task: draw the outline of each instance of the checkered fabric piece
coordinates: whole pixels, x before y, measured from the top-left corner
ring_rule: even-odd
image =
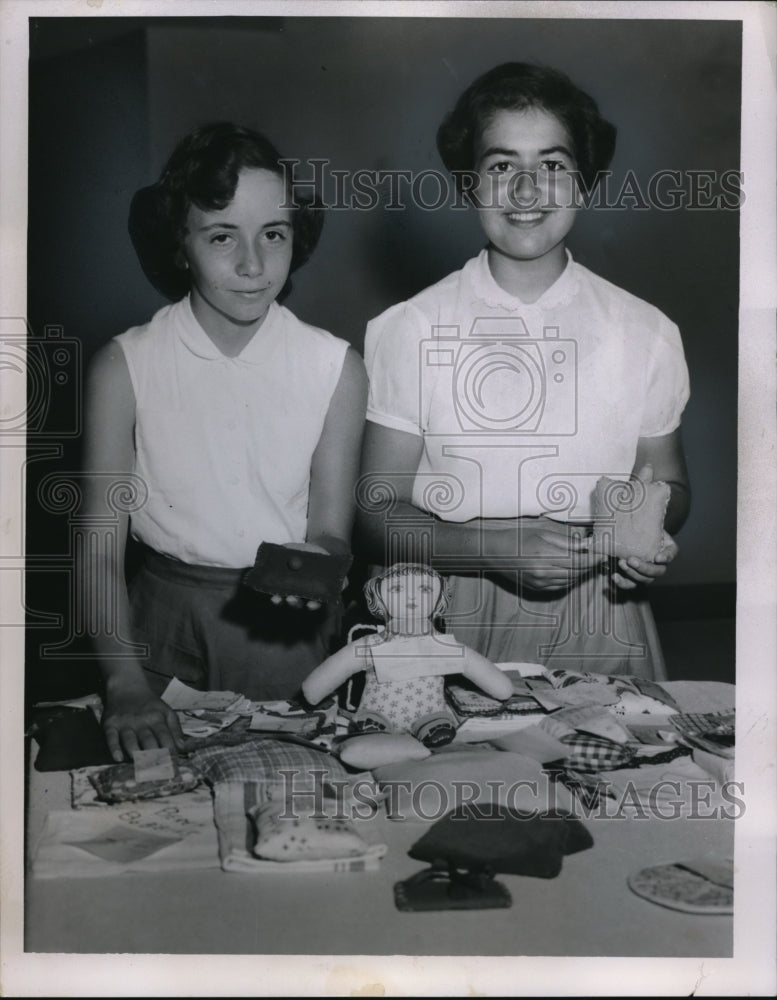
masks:
[[[308,791],[335,781],[348,782],[348,775],[341,763],[332,755],[299,744],[267,738],[261,738],[233,747],[208,747],[191,755],[191,761],[210,783],[247,781],[271,784],[287,784],[290,791]]]
[[[672,716],[669,720],[687,744],[728,759],[734,759],[735,721],[735,710],[723,710],[709,713],[685,713]]]
[[[623,767],[633,759],[634,751],[630,747],[605,738],[577,732],[561,737],[560,741],[569,747],[569,752],[561,764],[564,769],[591,773]]]
[[[680,733],[695,736],[714,730],[734,732],[735,722],[735,713],[732,709],[706,713],[687,713],[677,714],[670,717],[670,722]]]

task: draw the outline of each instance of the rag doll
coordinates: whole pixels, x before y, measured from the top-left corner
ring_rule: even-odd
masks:
[[[341,756],[347,763],[368,768],[384,763],[427,756],[430,751],[452,741],[458,725],[444,698],[444,676],[459,673],[495,699],[506,700],[513,692],[511,680],[488,659],[435,628],[434,619],[445,611],[449,598],[446,582],[436,571],[423,564],[398,563],[366,582],[365,594],[370,612],[386,624],[375,633],[359,637],[321,663],[303,682],[302,690],[308,702],[315,705],[360,671],[366,673],[364,691],[353,720],[359,735],[349,738],[341,748]]]

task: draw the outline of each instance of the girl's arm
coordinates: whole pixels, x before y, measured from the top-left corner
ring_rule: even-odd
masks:
[[[357,644],[351,644],[342,648],[330,656],[310,673],[302,684],[302,692],[306,699],[311,705],[315,705],[338,688],[357,672],[365,669],[367,661],[364,657],[359,655],[359,650],[368,653],[365,648]]]
[[[124,570],[128,515],[115,513],[106,502],[112,477],[118,482],[133,470],[135,462],[133,437],[135,420],[135,398],[125,358],[119,345],[110,341],[93,359],[86,384],[86,411],[84,453],[84,513],[97,538],[81,568],[83,590],[98,606],[88,608],[89,618],[97,623],[93,643],[99,658],[105,689],[103,727],[110,752],[117,761],[122,760],[122,747],[128,755],[137,749],[161,746],[173,749],[183,738],[175,712],[152,693],[139,660],[128,652],[118,637],[131,638],[129,602]],[[118,545],[112,545],[117,517],[118,521]],[[115,596],[115,604],[109,597],[106,590]]]
[[[357,506],[357,533],[366,555],[382,565],[387,561],[417,561],[422,553],[439,572],[447,573],[471,569],[486,569],[509,576],[519,570],[523,584],[533,589],[552,591],[568,588],[574,581],[573,574],[588,572],[595,557],[584,555],[584,542],[570,530],[550,530],[542,518],[519,518],[500,521],[476,519],[465,522],[452,522],[439,519],[412,504],[413,483],[423,450],[423,437],[367,421],[362,457],[362,476],[368,477],[360,494],[367,498],[373,488],[376,497],[390,490],[396,501],[387,509],[362,502]],[[387,526],[390,522],[392,535],[401,535],[404,551],[386,552]],[[572,568],[570,554],[574,549],[579,553]],[[431,533],[431,547],[426,543]]]
[[[367,378],[362,358],[350,347],[346,353],[340,377],[328,409],[321,435],[312,459],[307,532],[306,541],[335,554],[350,552],[350,543],[354,514],[354,491],[359,469],[359,462],[366,408]]]
[[[635,558],[618,560],[619,572],[613,575],[613,581],[623,589],[632,589],[640,583],[648,583],[665,574],[668,564],[677,556],[678,548],[672,537],[682,527],[689,513],[691,494],[687,470],[682,445],[680,428],[665,436],[639,439],[633,474],[642,479],[668,482],[671,492],[664,523],[665,531],[665,545],[655,563]]]
[[[312,458],[306,539],[304,543],[289,543],[289,547],[333,554],[346,554],[350,552],[354,512],[354,495],[366,409],[367,379],[362,358],[350,347],[346,352],[340,376],[328,408],[321,435]],[[271,598],[274,604],[286,603],[291,606],[316,610],[321,606],[319,601],[305,601],[298,596],[290,595],[284,598],[277,596]]]

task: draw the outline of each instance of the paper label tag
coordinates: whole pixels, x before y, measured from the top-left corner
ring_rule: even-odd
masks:
[[[138,750],[133,752],[133,757],[135,780],[139,782],[171,779],[175,778],[175,769],[169,748],[155,748],[146,750]]]
[[[290,717],[284,718],[265,714],[257,711],[252,716],[249,729],[270,732],[288,733],[301,735],[310,732],[314,732],[318,725],[317,720],[305,717],[294,718]]]
[[[398,682],[461,672],[464,664],[465,649],[450,636],[434,634],[397,638],[368,646],[378,683]]]

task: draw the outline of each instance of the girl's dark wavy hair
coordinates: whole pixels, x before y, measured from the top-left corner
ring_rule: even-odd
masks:
[[[617,129],[602,117],[594,100],[579,88],[564,74],[549,67],[513,62],[499,65],[477,78],[461,95],[453,110],[446,115],[437,133],[437,147],[444,164],[453,175],[460,190],[464,191],[462,174],[474,171],[479,139],[494,114],[502,110],[524,110],[528,108],[539,108],[555,116],[566,128],[573,143],[577,167],[588,190],[593,190],[599,173],[607,168],[614,153]]]
[[[182,245],[189,208],[194,205],[206,212],[225,208],[234,197],[240,171],[247,168],[268,170],[285,179],[293,229],[293,243],[290,273],[303,265],[309,258],[317,245],[324,222],[323,203],[317,198],[304,198],[292,190],[279,153],[270,141],[260,133],[228,122],[218,122],[197,128],[181,140],[170,157],[157,183],[140,189],[132,199],[128,222],[129,234],[145,275],[156,289],[173,301],[183,298],[190,290],[189,272],[185,269]],[[291,285],[288,280],[279,297],[287,295]]]

